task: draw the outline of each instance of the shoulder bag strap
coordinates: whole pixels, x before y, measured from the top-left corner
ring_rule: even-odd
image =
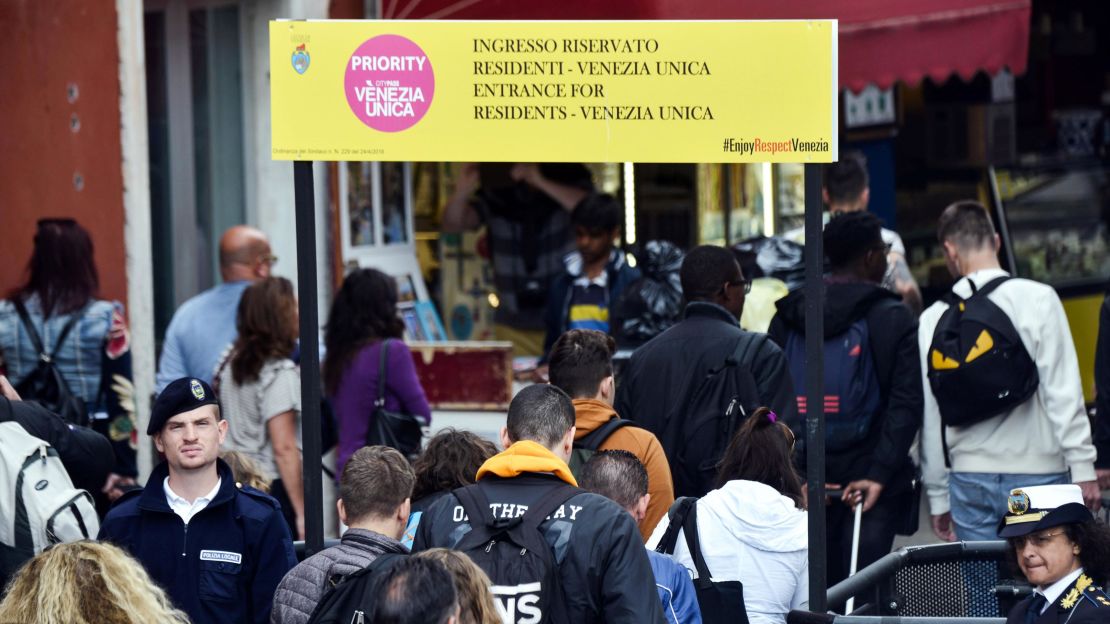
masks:
[[[18,297],[13,297],[11,301],[25,329],[28,333],[33,346],[39,353],[41,359],[47,357],[41,337],[32,323],[28,313],[22,301]]]
[[[675,546],[677,542],[677,535],[682,528],[687,514],[692,505],[696,503],[697,497],[679,497],[672,505],[668,512],[668,527],[656,547],[656,552],[663,554],[673,554]]]
[[[383,338],[380,349],[379,367],[378,388],[377,397],[375,403],[375,408],[384,408],[385,402],[385,398],[387,367],[387,362],[390,338]]]
[[[687,544],[699,578],[707,581],[711,580],[711,575],[701,552],[697,526],[697,517],[696,504],[690,506],[689,513],[687,514],[683,523],[683,530]]]

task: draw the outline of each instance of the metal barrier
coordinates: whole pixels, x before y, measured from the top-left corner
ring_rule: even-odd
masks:
[[[787,624],[960,624],[968,622],[968,618],[958,617],[924,617],[880,616],[866,616],[822,614],[798,611],[791,611],[786,618]],[[974,618],[974,624],[1005,624],[1006,618],[996,617],[998,618]]]
[[[887,622],[904,624],[966,621],[973,618],[977,622],[1003,621],[1010,608],[1031,590],[1026,583],[1017,582],[1007,561],[1008,551],[1006,541],[960,542],[903,548],[887,555],[851,577],[829,589],[827,597],[830,610],[842,609],[849,598],[855,597],[857,608],[850,614],[791,612],[787,622],[804,623],[830,622],[845,623]]]
[[[293,541],[296,558],[299,563],[305,559],[306,548],[305,540]],[[335,546],[340,543],[340,539],[326,539],[323,543],[323,548],[320,550]]]

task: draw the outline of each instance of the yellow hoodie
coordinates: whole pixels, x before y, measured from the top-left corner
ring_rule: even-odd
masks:
[[[487,460],[479,469],[476,475],[476,481],[490,474],[505,478],[511,478],[526,473],[551,473],[572,486],[578,485],[567,464],[548,449],[535,442],[526,440],[514,443],[509,448]]]

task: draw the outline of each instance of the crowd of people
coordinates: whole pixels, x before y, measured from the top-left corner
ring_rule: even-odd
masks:
[[[850,153],[825,171],[825,197],[833,214],[824,229],[824,384],[826,501],[806,499],[806,293],[797,289],[778,301],[766,332],[749,332],[739,324],[753,283],[734,250],[705,244],[685,252],[677,271],[684,307],[617,370],[613,360],[630,318],[621,303],[642,277],[617,246],[621,214],[613,198],[595,192],[577,168],[513,167],[513,190],[475,195],[478,171],[465,168],[447,222],[459,230],[486,221],[497,253],[518,257],[497,283],[514,293],[499,318],[504,336],[524,337],[543,363],[535,382],[514,395],[496,443],[467,431],[443,429],[414,455],[382,444],[374,419],[389,411],[430,422],[431,410],[402,335],[395,280],[374,268],[351,271],[336,294],[324,328],[323,389],[337,448],[339,543],[298,562],[293,541],[305,538],[297,300],[289,280],[270,274],[276,260],[262,231],[236,225],[219,241],[222,283],[182,304],[169,325],[158,368],[158,391],[145,432],[162,459],[141,485],[134,460],[138,439],[123,306],[96,298],[98,282],[88,232],[71,220],[40,221],[26,283],[0,305],[0,423],[11,421],[47,445],[75,487],[96,495],[96,513],[73,512],[84,538],[42,547],[0,530],[0,581],[4,582],[0,622],[343,622],[492,624],[496,622],[784,622],[787,612],[810,606],[808,508],[826,505],[826,559],[830,586],[889,552],[897,535],[916,532],[919,500],[926,499],[938,539],[1007,539],[1015,569],[1035,590],[1010,613],[1011,622],[1030,622],[1056,608],[1073,622],[1110,620],[1110,529],[1095,519],[1103,471],[1084,404],[1075,351],[1060,299],[1050,287],[1008,275],[998,264],[999,240],[987,209],[972,201],[957,202],[943,210],[937,237],[955,282],[950,293],[921,312],[920,291],[905,274],[900,239],[867,210],[866,163]],[[36,504],[35,494],[14,486],[12,508]],[[530,201],[542,207],[525,218],[515,208]],[[1096,442],[1105,447],[1105,413]]]

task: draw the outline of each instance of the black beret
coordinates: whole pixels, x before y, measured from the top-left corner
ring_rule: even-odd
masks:
[[[205,405],[219,405],[215,394],[210,386],[202,380],[194,378],[181,378],[169,383],[158,396],[153,405],[147,429],[147,435],[153,435],[161,431],[167,421],[174,416],[183,413],[188,412]]]

